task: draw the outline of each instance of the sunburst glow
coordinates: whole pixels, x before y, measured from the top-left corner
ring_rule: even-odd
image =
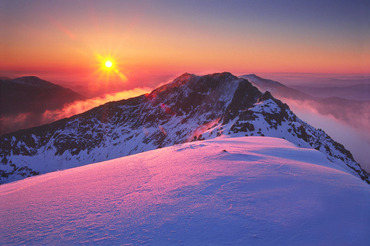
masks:
[[[113,65],[112,61],[108,60],[105,62],[105,66],[108,68],[111,68]]]

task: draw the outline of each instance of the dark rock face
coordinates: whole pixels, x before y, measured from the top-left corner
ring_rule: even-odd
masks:
[[[240,82],[232,98],[231,102],[228,106],[226,110],[226,112],[223,123],[226,124],[231,120],[232,120],[237,116],[239,115],[239,110],[245,108],[249,108],[253,106],[253,105],[262,94],[261,93],[257,88],[252,86],[248,81],[243,81],[241,82]]]
[[[149,94],[125,100],[105,104],[81,114],[46,125],[5,135],[0,138],[0,155],[2,175],[1,182],[7,182],[42,173],[68,168],[119,157],[190,141],[214,138],[222,135],[241,136],[268,136],[284,138],[302,147],[315,148],[325,154],[334,165],[338,165],[369,182],[368,174],[353,159],[352,155],[341,145],[332,140],[327,134],[308,125],[293,114],[287,105],[276,99],[268,92],[263,94],[245,79],[238,78],[229,73],[220,73],[202,76],[197,76],[190,74],[184,74],[168,84],[158,88]],[[22,168],[23,175],[14,171],[14,167]]]

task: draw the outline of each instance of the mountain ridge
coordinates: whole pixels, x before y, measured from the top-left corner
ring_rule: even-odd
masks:
[[[268,92],[262,93],[247,80],[236,77],[230,73],[225,72],[200,76],[186,73],[180,76],[173,81],[154,90],[150,93],[133,98],[108,103],[67,119],[62,120],[43,126],[5,135],[0,138],[2,172],[3,182],[19,179],[23,176],[31,176],[30,171],[18,170],[22,168],[28,168],[35,172],[44,173],[138,153],[145,151],[190,141],[214,138],[222,135],[239,136],[268,136],[284,138],[301,147],[314,148],[324,153],[329,160],[369,183],[369,176],[354,159],[350,152],[341,145],[333,140],[324,132],[316,129],[301,120],[290,111],[289,106],[276,99]]]
[[[252,74],[239,76],[247,79],[261,91],[270,91],[273,96],[289,104],[303,120],[313,124],[317,127],[323,128],[333,138],[338,140],[347,147],[368,172],[370,171],[370,157],[367,153],[367,149],[369,144],[370,134],[370,101],[364,101],[360,98],[357,100],[349,99],[346,97],[331,96],[321,97],[319,93],[315,94],[307,94],[295,87],[287,86],[273,80],[264,79],[258,76]],[[348,131],[353,133],[348,138],[344,138],[342,131]],[[319,92],[324,88],[319,87],[314,91]],[[324,123],[326,120],[333,121],[330,124]],[[348,129],[337,130],[343,126]],[[336,124],[336,127],[332,127],[332,124]],[[318,120],[320,117],[325,119]],[[366,94],[366,90],[362,93]]]

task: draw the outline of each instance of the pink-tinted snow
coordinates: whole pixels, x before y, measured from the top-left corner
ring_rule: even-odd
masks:
[[[370,240],[370,187],[366,183],[329,162],[324,155],[315,150],[299,148],[282,139],[263,137],[251,137],[224,138],[189,143],[142,153],[117,159],[34,177],[0,186],[0,244],[55,245],[92,244],[114,245],[133,244],[167,245],[171,244],[204,245],[366,245]]]

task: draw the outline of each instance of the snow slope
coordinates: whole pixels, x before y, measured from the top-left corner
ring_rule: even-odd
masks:
[[[186,143],[94,164],[33,177],[0,186],[0,218],[4,223],[0,223],[0,244],[55,245],[93,244],[116,245],[172,245],[364,245],[368,245],[370,238],[370,187],[366,183],[329,162],[325,155],[313,149],[300,148],[283,139],[267,137],[240,137],[232,138],[224,136],[215,139]]]

